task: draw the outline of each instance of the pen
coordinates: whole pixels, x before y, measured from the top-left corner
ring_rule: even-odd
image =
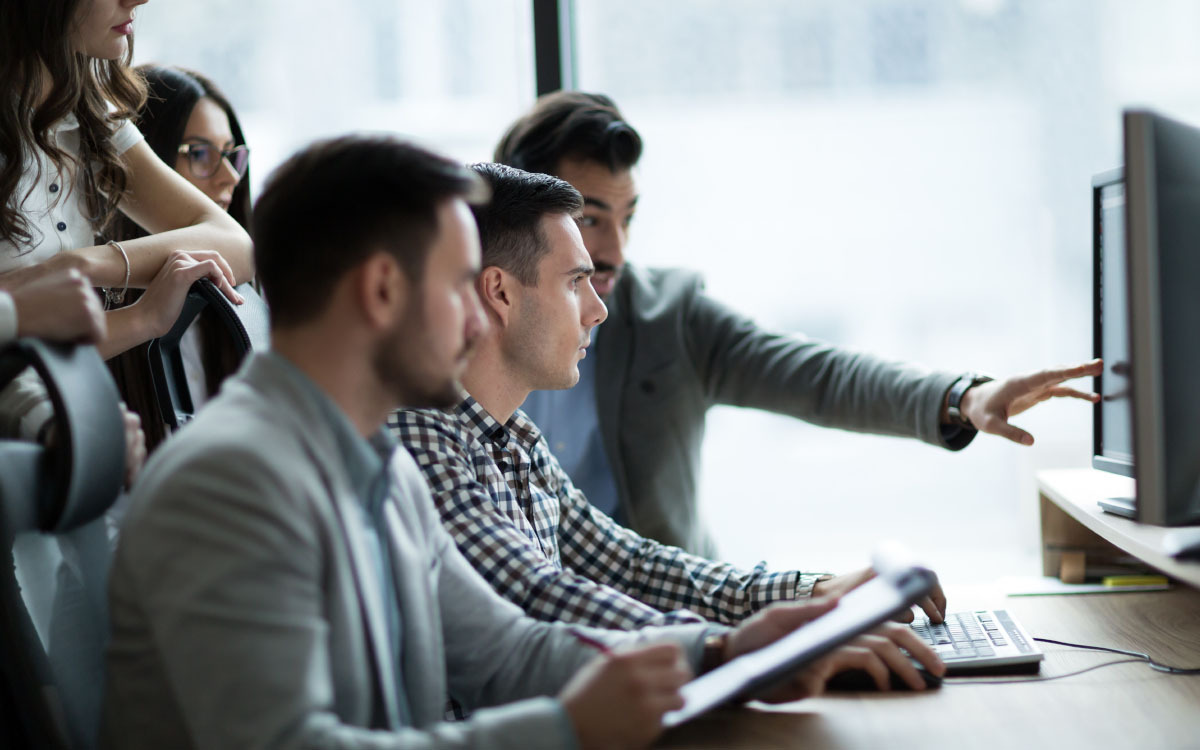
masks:
[[[603,654],[610,656],[612,652],[608,645],[602,642],[584,634],[576,629],[569,629],[568,632],[580,642],[597,650]]]

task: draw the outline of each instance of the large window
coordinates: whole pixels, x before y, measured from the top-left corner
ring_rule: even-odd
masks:
[[[711,293],[771,327],[938,368],[1003,375],[1090,358],[1090,176],[1120,164],[1120,108],[1143,103],[1200,123],[1200,6],[1187,2],[1100,2],[1092,0],[806,0],[658,0],[577,0],[576,15],[578,86],[612,95],[646,140],[639,176],[642,195],[630,255],[638,263],[697,267],[706,272]],[[1015,420],[1038,439],[1030,449],[985,436],[957,455],[908,440],[846,434],[760,413],[718,408],[710,418],[703,482],[702,508],[726,557],[738,561],[851,569],[862,564],[873,541],[895,537],[926,554],[947,579],[989,579],[1012,572],[1036,573],[1037,517],[1033,473],[1041,468],[1086,465],[1090,458],[1091,406],[1075,402],[1046,404]]]
[[[835,0],[575,0],[577,85],[614,96],[648,144],[639,175],[642,195],[630,257],[644,264],[691,266],[706,272],[712,293],[769,326],[932,367],[1009,374],[1090,357],[1090,175],[1120,164],[1120,108],[1143,103],[1200,123],[1200,6],[1186,0],[864,0],[852,3]],[[211,0],[203,3],[153,3],[139,8],[137,60],[183,65],[206,73],[225,89],[244,121],[257,183],[288,154],[314,138],[357,130],[406,133],[464,161],[487,159],[502,130],[533,101],[532,15],[529,0],[349,0],[331,7],[302,0]],[[1047,404],[1017,419],[1039,442],[1029,450],[986,436],[958,455],[901,439],[844,434],[765,414],[721,408],[713,411],[706,445],[702,508],[726,556],[735,561],[848,569],[863,564],[874,540],[889,535],[925,552],[948,579],[989,579],[1001,572],[1035,572],[1037,520],[1032,474],[1040,468],[1087,464],[1090,454],[1091,408],[1079,402]]]
[[[154,2],[138,8],[135,56],[138,63],[152,62],[190,67],[209,76],[226,92],[237,110],[251,147],[256,186],[285,157],[315,138],[355,131],[386,131],[404,134],[463,161],[490,160],[491,150],[506,126],[533,100],[532,16],[528,0],[347,0],[334,4],[297,0],[209,0],[188,3]]]

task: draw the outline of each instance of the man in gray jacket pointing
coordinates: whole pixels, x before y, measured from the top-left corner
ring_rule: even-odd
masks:
[[[591,358],[581,367],[579,384],[569,390],[533,392],[521,408],[543,432],[567,474],[594,506],[641,535],[709,558],[718,556],[697,515],[697,478],[707,410],[717,404],[757,408],[804,419],[821,426],[915,438],[951,450],[962,450],[980,430],[1030,446],[1034,438],[1007,420],[1039,402],[1054,397],[1097,398],[1061,384],[1069,379],[1100,374],[1099,362],[994,381],[973,373],[933,372],[820,342],[761,329],[749,319],[706,294],[700,275],[686,270],[642,267],[626,262],[625,251],[639,195],[633,170],[642,155],[642,140],[608,96],[562,90],[545,96],[511,126],[496,148],[494,161],[528,171],[548,173],[567,181],[583,194],[585,204],[579,230],[596,270],[592,285],[608,307],[608,320],[598,328]]]

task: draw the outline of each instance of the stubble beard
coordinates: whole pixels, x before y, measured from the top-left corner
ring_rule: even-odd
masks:
[[[431,352],[436,351],[424,319],[422,300],[417,298],[411,301],[401,322],[381,343],[374,357],[374,368],[379,382],[403,407],[444,409],[457,405],[461,399],[461,385],[454,374],[430,372]],[[473,347],[473,342],[467,342],[462,352],[455,359],[456,363],[462,361]]]
[[[506,361],[511,368],[521,375],[522,385],[534,390],[561,390],[573,387],[578,381],[577,359],[569,364],[564,364],[558,359],[544,327],[538,324],[545,320],[539,304],[533,303],[524,311],[518,328],[513,331],[506,353]]]

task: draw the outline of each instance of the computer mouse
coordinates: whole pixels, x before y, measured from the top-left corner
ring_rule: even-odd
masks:
[[[1188,560],[1200,559],[1200,528],[1182,528],[1173,530],[1165,534],[1162,541],[1163,551],[1168,555],[1177,559]]]
[[[878,691],[878,687],[869,672],[859,669],[852,669],[835,674],[826,684],[826,692],[853,692]],[[924,681],[927,689],[935,689],[940,687],[943,679],[933,674],[922,667],[917,666],[917,670]],[[889,685],[892,690],[905,691],[913,690],[896,672],[892,671],[889,676]]]

